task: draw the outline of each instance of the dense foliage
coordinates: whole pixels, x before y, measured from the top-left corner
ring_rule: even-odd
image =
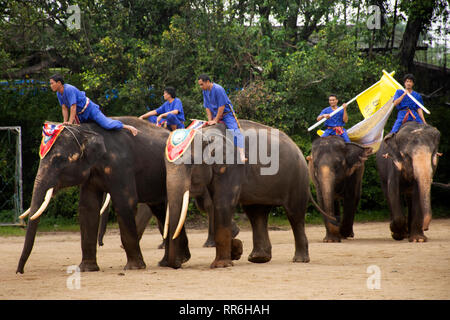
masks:
[[[290,135],[307,156],[315,133],[308,133],[306,129],[315,122],[316,115],[327,105],[327,94],[337,93],[341,104],[380,79],[382,69],[396,70],[398,80],[411,65],[410,61],[404,62],[399,48],[390,45],[395,24],[413,24],[410,18],[402,22],[403,17],[418,15],[414,1],[400,1],[394,13],[388,1],[296,1],[246,0],[222,1],[191,0],[53,1],[35,0],[31,1],[0,1],[0,67],[4,81],[0,89],[0,126],[21,125],[23,130],[24,206],[28,207],[39,161],[38,148],[41,137],[41,127],[44,120],[61,121],[61,113],[56,96],[47,85],[48,77],[58,71],[66,77],[66,81],[86,91],[89,97],[100,104],[106,115],[139,115],[162,104],[162,91],[165,86],[174,86],[183,103],[187,118],[205,118],[201,92],[196,80],[199,74],[208,73],[214,81],[226,88],[240,118],[258,121],[278,128]],[[441,150],[444,154],[434,181],[450,182],[449,139],[449,129],[445,122],[450,116],[450,109],[445,104],[448,95],[436,99],[424,100],[432,113],[428,120],[442,132]],[[386,210],[373,155],[366,163],[361,208],[365,210]],[[71,217],[76,213],[77,187],[56,197],[46,215]],[[427,1],[428,21],[422,21],[417,32],[424,32],[433,19],[449,17],[446,1]],[[384,14],[380,29],[368,29],[367,21],[371,16],[366,7],[371,4],[378,5]],[[444,84],[439,83],[432,89],[426,79],[433,74],[422,76],[415,89],[420,92],[432,92]],[[433,201],[436,206],[448,205],[448,191],[433,190]],[[74,17],[69,5],[80,7],[79,28],[70,28],[67,22]],[[349,109],[349,127],[362,120],[354,103]],[[16,79],[42,80],[44,84],[28,81],[14,83]],[[393,114],[387,126],[392,127]],[[379,52],[375,48],[388,49]]]

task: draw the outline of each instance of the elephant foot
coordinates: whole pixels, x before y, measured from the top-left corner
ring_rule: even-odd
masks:
[[[341,230],[340,233],[341,237],[345,239],[350,238],[354,238],[354,234],[353,230]]]
[[[307,253],[301,253],[297,254],[297,252],[293,258],[293,262],[297,262],[306,263],[310,262],[309,254]]]
[[[328,234],[323,238],[323,242],[326,243],[336,243],[341,242],[341,237],[333,234]]]
[[[215,242],[213,238],[212,237],[208,237],[208,238],[203,245],[203,247],[215,247]]]
[[[124,268],[124,270],[134,270],[145,269],[146,267],[146,265],[143,260],[138,260],[136,261],[128,261]]]
[[[210,266],[210,268],[224,268],[233,266],[233,261],[232,263],[231,259],[225,259],[221,260],[215,259]]]
[[[237,239],[232,239],[231,250],[231,259],[234,260],[238,260],[241,258],[243,251],[243,245],[241,240]]]
[[[270,261],[271,259],[271,251],[270,249],[265,251],[263,250],[257,250],[253,249],[253,250],[248,257],[248,261],[252,262],[253,263],[265,263]]]
[[[393,232],[391,232],[391,235],[394,240],[400,241],[406,238],[407,237],[407,233],[403,232],[399,233]]]
[[[83,272],[92,272],[99,271],[100,269],[98,265],[95,261],[82,261],[79,266],[80,271]]]
[[[410,236],[408,240],[410,241],[408,242],[413,242],[417,243],[417,242],[421,243],[423,242],[427,242],[427,237],[424,235],[420,235],[420,234],[418,235],[414,235]]]

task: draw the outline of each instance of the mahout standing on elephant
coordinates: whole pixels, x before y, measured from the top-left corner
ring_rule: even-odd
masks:
[[[423,242],[428,240],[423,231],[428,230],[432,215],[432,211],[430,194],[432,179],[438,164],[440,133],[435,127],[414,121],[408,121],[400,127],[399,131],[389,139],[383,141],[376,155],[376,161],[382,188],[390,210],[390,229],[395,240],[401,240],[407,237],[410,242]],[[406,200],[408,214],[406,219],[403,209],[403,201]]]

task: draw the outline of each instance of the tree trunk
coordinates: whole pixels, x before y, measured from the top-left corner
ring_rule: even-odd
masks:
[[[403,36],[398,56],[402,65],[410,72],[413,70],[413,62],[417,44],[420,33],[426,30],[426,26],[431,22],[433,11],[436,5],[436,0],[429,0],[423,1],[415,0],[410,5],[408,19],[406,27]]]

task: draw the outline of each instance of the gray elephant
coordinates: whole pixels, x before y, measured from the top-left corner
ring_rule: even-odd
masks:
[[[437,166],[439,154],[438,150],[440,138],[440,132],[435,128],[426,124],[419,124],[415,121],[405,122],[397,133],[383,141],[376,155],[376,160],[382,188],[390,210],[390,229],[395,240],[401,240],[407,237],[410,242],[423,242],[427,240],[424,231],[428,230],[432,215],[430,192],[433,176]],[[406,221],[402,206],[403,199],[407,200],[408,218]]]
[[[315,139],[312,144],[311,155],[307,157],[310,176],[314,184],[316,189],[319,206],[329,214],[335,216],[338,221],[340,221],[340,226],[338,230],[328,222],[326,217],[324,217],[326,230],[326,234],[323,240],[325,242],[340,242],[342,238],[353,237],[353,223],[358,204],[361,197],[362,181],[364,170],[364,163],[372,152],[372,148],[364,147],[354,143],[345,143],[341,137],[333,136]],[[340,216],[341,208],[341,201],[343,208],[343,213],[342,222]]]
[[[210,268],[233,266],[232,260],[238,260],[242,253],[242,241],[232,238],[231,218],[236,206],[240,204],[250,220],[253,232],[253,249],[248,258],[250,262],[261,263],[270,261],[272,256],[267,224],[270,210],[275,206],[284,206],[294,234],[295,246],[294,262],[309,262],[308,243],[304,228],[307,205],[310,199],[309,178],[305,159],[299,148],[287,135],[272,128],[252,121],[241,120],[241,130],[245,137],[247,163],[239,165],[236,149],[232,142],[233,138],[221,123],[197,131],[194,141],[177,160],[166,158],[168,205],[168,214],[164,232],[167,237],[168,255],[168,267],[179,268],[183,262],[177,255],[183,240],[177,236],[183,225],[187,211],[187,204],[191,196],[196,197],[207,189],[212,200],[214,219],[214,234],[216,246],[216,256]],[[266,154],[258,153],[265,148],[271,150]],[[174,131],[172,139],[177,140]],[[255,146],[259,146],[259,150],[253,150]],[[330,215],[330,222],[334,219]]]
[[[127,258],[125,269],[141,269],[146,267],[141,253],[135,220],[137,202],[148,203],[156,217],[164,224],[166,205],[166,177],[163,151],[169,132],[163,128],[159,128],[143,120],[132,117],[118,117],[124,123],[135,127],[140,131],[136,137],[124,131],[106,131],[94,123],[66,126],[48,153],[40,162],[34,185],[30,209],[26,211],[31,217],[28,223],[24,246],[17,268],[17,273],[23,273],[25,264],[32,250],[39,220],[37,216],[42,213],[53,195],[65,187],[81,185],[78,211],[81,235],[82,259],[80,266],[80,271],[99,271],[96,255],[97,236],[99,227],[99,213],[105,192],[110,194],[118,217],[121,239]],[[183,227],[181,231],[179,253],[180,259],[187,261],[190,257],[187,238]],[[166,255],[159,263],[166,266]]]

